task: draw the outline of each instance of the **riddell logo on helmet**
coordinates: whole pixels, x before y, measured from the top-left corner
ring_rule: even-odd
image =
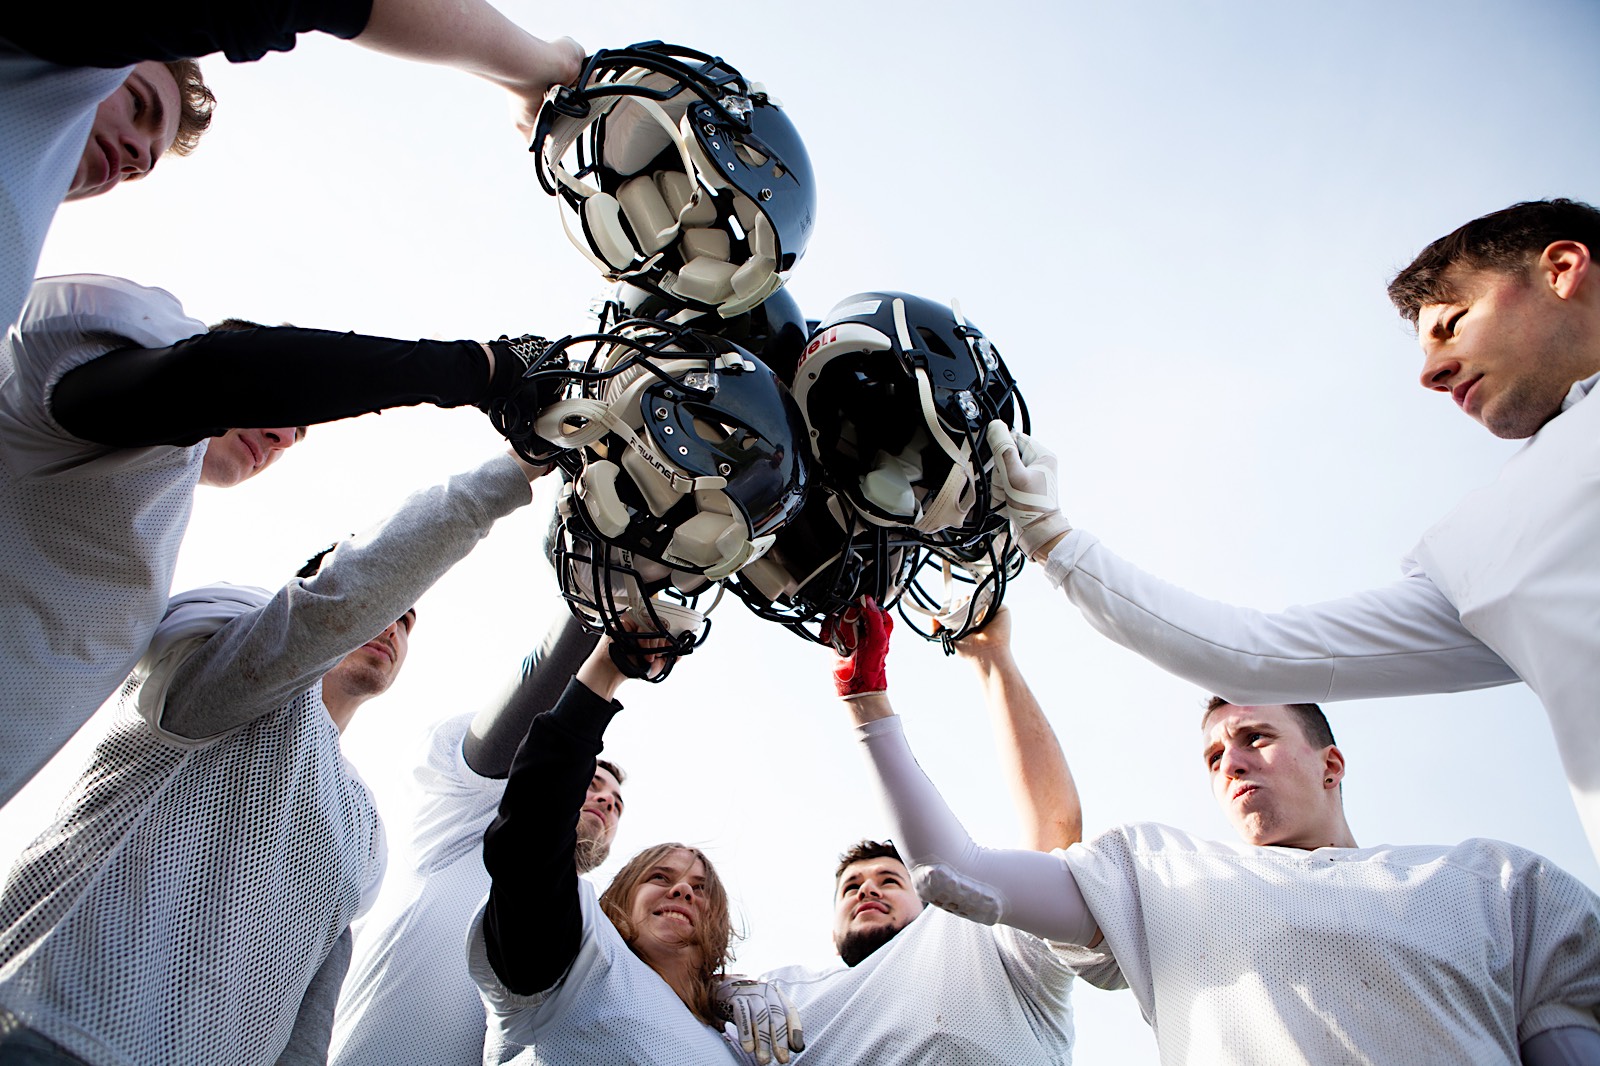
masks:
[[[824,333],[820,334],[809,343],[798,360],[796,366],[796,371],[824,345],[831,343],[837,339],[837,327],[832,327]]]

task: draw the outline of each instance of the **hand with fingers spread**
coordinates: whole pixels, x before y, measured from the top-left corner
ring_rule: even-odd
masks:
[[[852,699],[885,693],[887,689],[886,660],[893,623],[892,616],[869,596],[825,624],[823,636],[833,647],[838,656],[834,671],[836,690],[841,699]]]
[[[1072,530],[1070,524],[1061,512],[1057,498],[1057,460],[1055,455],[1024,433],[1013,433],[1003,422],[996,420],[987,425],[986,436],[994,456],[993,479],[995,494],[1003,499],[1003,508],[1012,525],[1018,543],[1032,560],[1042,561],[1060,538]]]
[[[755,1056],[757,1063],[765,1065],[775,1060],[781,1064],[789,1063],[790,1053],[804,1051],[805,1045],[800,1016],[777,982],[763,981],[742,975],[723,975],[715,992],[715,1009],[720,1016],[733,1023],[743,1049]]]

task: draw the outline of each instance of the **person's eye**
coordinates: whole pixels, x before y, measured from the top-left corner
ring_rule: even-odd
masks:
[[[1459,324],[1468,312],[1465,308],[1453,315],[1447,320],[1446,327],[1449,333],[1453,335],[1457,333]]]
[[[1253,744],[1259,741],[1268,739],[1266,734],[1258,732],[1249,734],[1249,741]]]
[[[1208,766],[1215,767],[1220,759],[1220,752],[1212,752],[1207,755],[1206,761]]]
[[[145,101],[139,93],[130,86],[128,91],[132,100],[132,113],[135,120],[139,119],[144,113],[146,109]]]

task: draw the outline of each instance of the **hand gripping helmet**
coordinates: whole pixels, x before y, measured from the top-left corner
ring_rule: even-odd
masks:
[[[801,513],[778,533],[773,549],[729,578],[724,585],[760,617],[781,623],[800,635],[819,643],[829,643],[822,635],[824,626],[868,594],[888,609],[899,600],[925,548],[888,528],[864,523],[847,500],[821,485],[814,486]]]
[[[602,332],[629,318],[654,319],[712,334],[734,343],[766,364],[787,387],[791,383],[794,370],[811,330],[796,301],[786,289],[779,289],[754,308],[727,319],[716,313],[690,307],[627,281],[618,283],[612,296],[601,306],[599,327]]]
[[[811,450],[829,478],[872,523],[903,527],[930,544],[961,544],[1005,524],[990,489],[991,456],[984,427],[995,418],[1013,426],[1019,415],[1026,426],[1026,408],[1004,363],[984,334],[961,316],[958,307],[896,292],[867,292],[851,296],[835,306],[812,335],[796,371],[792,390],[806,419]]]
[[[539,436],[568,450],[557,459],[575,480],[572,511],[590,538],[684,573],[720,580],[768,550],[778,529],[803,506],[808,482],[801,418],[787,391],[768,368],[731,342],[666,323],[635,319],[620,324],[607,333],[565,339],[557,345],[593,344],[583,370],[566,372],[581,382],[581,393],[548,405],[534,423]]]
[[[564,486],[556,507],[558,526],[551,555],[561,591],[576,619],[590,632],[603,633],[612,639],[612,659],[627,675],[657,681],[664,679],[677,659],[690,653],[706,640],[710,627],[709,613],[720,599],[721,589],[703,612],[698,601],[714,584],[703,577],[678,572],[595,539],[575,516],[571,482]],[[658,673],[647,670],[647,656],[667,652]]]
[[[538,153],[541,187],[564,202],[581,219],[581,238],[573,233],[565,211],[560,215],[572,241],[609,279],[627,278],[674,299],[730,317],[753,308],[779,288],[806,248],[815,217],[815,191],[810,161],[800,137],[777,101],[718,57],[655,41],[595,53],[586,63],[576,86],[554,89],[539,113],[532,149]]]
[[[1026,554],[1014,542],[1007,527],[979,537],[974,543],[962,547],[928,548],[918,560],[898,610],[907,627],[928,640],[940,642],[947,654],[954,654],[954,644],[969,634],[983,629],[999,610],[1008,584],[1026,564]]]

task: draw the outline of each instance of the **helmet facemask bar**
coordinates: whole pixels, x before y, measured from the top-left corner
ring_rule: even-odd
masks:
[[[546,408],[535,428],[572,449],[559,459],[579,487],[574,505],[598,538],[679,571],[720,580],[768,550],[778,529],[803,505],[808,478],[800,443],[801,421],[792,401],[770,370],[728,341],[658,321],[633,318],[606,334],[572,339],[594,343],[584,370],[573,373],[580,394]]]
[[[633,48],[605,51],[588,60],[579,87],[554,90],[539,114],[534,144],[541,187],[566,205],[559,215],[571,241],[608,279],[624,279],[674,300],[731,317],[749,310],[779,288],[803,251],[813,224],[815,193],[808,155],[777,102],[718,57],[651,41]],[[573,232],[568,212],[579,218],[582,234]]]
[[[823,632],[825,625],[869,595],[889,609],[899,601],[923,548],[915,542],[896,535],[893,530],[863,522],[853,507],[842,497],[831,493],[809,499],[802,517],[783,528],[771,553],[729,578],[725,586],[761,618],[782,624],[812,642],[827,644]]]
[[[1009,529],[1003,529],[962,549],[929,549],[919,561],[898,610],[907,626],[926,640],[940,642],[946,654],[954,654],[956,641],[982,629],[1000,609],[1007,585],[1024,567],[1027,558],[1012,538]]]
[[[661,568],[660,576],[647,576],[629,552],[606,545],[585,528],[579,514],[564,517],[555,553],[556,572],[562,593],[575,617],[587,631],[606,635],[613,643],[612,659],[627,675],[656,682],[665,678],[678,658],[692,653],[708,636],[711,624],[708,615],[720,599],[721,589],[703,613],[697,606],[706,584],[689,593],[672,584],[672,575]],[[666,654],[658,674],[648,673],[647,656]]]
[[[1019,414],[1027,427],[1027,409],[1002,359],[981,331],[966,322],[954,300],[947,305],[896,292],[867,292],[842,300],[812,335],[795,376],[795,389],[806,415],[814,455],[870,522],[900,529],[935,548],[970,544],[1005,525],[990,485],[993,459],[984,436],[987,424],[997,418],[1013,426]]]

